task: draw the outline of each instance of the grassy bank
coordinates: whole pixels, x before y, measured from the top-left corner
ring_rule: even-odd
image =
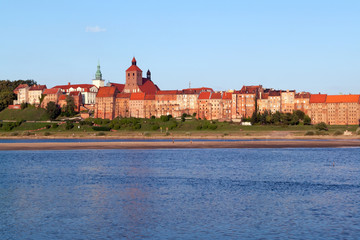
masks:
[[[73,137],[86,138],[93,137],[128,138],[255,138],[259,137],[274,138],[298,138],[317,137],[321,138],[338,137],[345,137],[342,133],[347,130],[353,133],[352,138],[358,138],[360,135],[356,135],[357,126],[328,126],[328,131],[320,131],[311,125],[265,125],[243,126],[237,123],[222,122],[192,119],[184,121],[173,119],[140,119],[131,118],[127,119],[117,119],[112,121],[99,119],[91,119],[84,121],[69,123],[51,122],[35,122],[1,123],[0,132],[0,137],[9,137],[13,136],[24,137],[55,137],[60,138],[65,137]],[[11,129],[6,125],[13,124]]]
[[[28,107],[24,109],[6,109],[0,112],[0,120],[10,120],[19,121],[23,120],[32,121],[45,121],[49,119],[48,115],[46,114],[46,110],[42,108]]]

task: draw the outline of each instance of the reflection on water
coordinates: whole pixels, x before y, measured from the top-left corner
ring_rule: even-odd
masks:
[[[127,150],[35,151],[5,151],[0,153],[0,239],[142,239],[146,238],[159,239],[219,239],[223,238],[238,239],[248,238],[257,239],[355,239],[360,237],[360,148],[346,149],[235,149]]]

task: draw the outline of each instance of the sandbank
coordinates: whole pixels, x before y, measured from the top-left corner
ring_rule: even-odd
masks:
[[[195,148],[193,149],[202,148],[326,148],[349,147],[360,147],[360,141],[348,140],[338,140],[316,141],[308,141],[304,140],[300,141],[285,140],[281,141],[235,141],[178,141],[157,142],[146,142],[142,141],[130,142],[62,142],[28,143],[0,143],[0,150],[68,150],[95,149],[186,149]]]

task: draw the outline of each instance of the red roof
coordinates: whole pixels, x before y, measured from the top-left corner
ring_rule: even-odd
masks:
[[[327,95],[325,94],[311,94],[310,99],[310,101],[308,102],[313,103],[325,103]]]
[[[182,92],[186,94],[193,94],[200,93],[204,91],[210,92],[214,92],[215,91],[211,88],[203,87],[199,88],[191,88],[183,89]]]
[[[122,92],[125,86],[125,84],[111,83],[110,82],[110,86],[112,86],[116,87],[119,92]]]
[[[27,84],[21,84],[19,85],[15,88],[13,92],[16,94],[18,94],[18,91],[19,89],[29,87]]]
[[[61,90],[58,88],[51,88],[49,89],[45,89],[43,93],[44,94],[56,94]]]
[[[198,98],[199,99],[209,99],[210,98],[210,94],[212,93],[208,92],[201,92]]]
[[[130,100],[144,100],[145,98],[145,93],[131,93]]]
[[[218,93],[212,93],[210,99],[221,99],[222,97],[220,92],[216,92]]]
[[[79,96],[81,93],[78,91],[72,91],[74,92],[70,92],[69,95],[72,96]]]
[[[58,85],[53,88],[55,88],[66,89],[73,88],[75,89],[79,87],[88,90],[92,87],[96,86],[95,85],[89,84],[74,84],[72,85],[70,84],[66,85]]]
[[[260,95],[262,96],[258,99],[268,99],[269,93],[264,93]]]
[[[132,94],[128,93],[118,93],[116,96],[116,98],[130,98],[130,95]]]
[[[59,100],[66,100],[67,95],[64,94],[59,96]]]
[[[97,97],[114,97],[117,92],[117,88],[113,86],[109,86],[111,87],[100,87],[98,92],[96,96]]]
[[[145,78],[141,79],[143,80],[143,84],[140,86],[139,87],[141,91],[147,94],[154,94],[158,91],[160,90],[157,85],[156,85],[149,79]]]
[[[303,92],[295,94],[295,98],[310,98],[310,93],[308,92]]]
[[[243,86],[241,90],[240,89],[240,93],[245,94],[254,94],[258,92],[258,91],[262,86],[260,85],[258,86]]]
[[[145,95],[145,100],[155,100],[155,94],[148,94],[150,95]]]
[[[156,95],[157,94],[158,95],[175,95],[179,93],[179,91],[177,90],[163,90],[161,91],[157,91]]]
[[[269,96],[281,96],[281,91],[270,91],[269,94]]]
[[[224,92],[222,98],[225,99],[232,100],[232,93],[228,92]]]
[[[47,88],[46,85],[34,85],[32,86],[31,86],[29,90],[32,91],[33,90],[34,91],[43,90]]]
[[[15,89],[16,90],[23,88],[30,87],[26,84],[22,84],[18,85]]]
[[[360,98],[359,100],[360,95],[328,95],[326,99],[326,103],[360,103]]]
[[[131,71],[135,71],[142,72],[142,70],[138,67],[135,65],[131,65],[126,71],[126,72]]]

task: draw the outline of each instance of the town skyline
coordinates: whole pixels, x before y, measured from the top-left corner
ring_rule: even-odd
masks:
[[[151,70],[154,79],[161,89],[186,89],[191,81],[191,87],[207,86],[220,91],[239,89],[244,85],[257,85],[270,86],[276,89],[295,89],[314,93],[321,92],[332,94],[358,94],[359,90],[360,71],[358,67],[360,52],[358,43],[360,39],[359,16],[360,3],[356,1],[337,2],[325,1],[303,1],[298,3],[283,1],[267,1],[248,2],[228,1],[224,3],[198,1],[194,3],[189,1],[175,2],[153,2],[139,1],[136,6],[136,11],[128,11],[134,8],[133,3],[112,1],[105,3],[97,1],[75,2],[66,1],[58,2],[18,2],[11,1],[2,3],[3,13],[0,18],[5,23],[0,41],[2,46],[1,73],[0,78],[12,80],[21,79],[33,79],[39,83],[51,86],[61,83],[86,83],[92,79],[95,66],[100,59],[104,79],[111,82],[124,83],[125,79],[123,73],[128,65],[128,59],[134,56],[142,63],[142,68]]]

